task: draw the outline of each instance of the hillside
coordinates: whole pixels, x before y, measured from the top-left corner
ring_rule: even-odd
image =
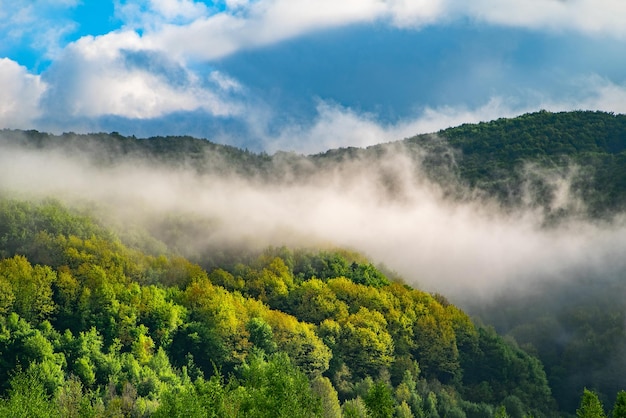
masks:
[[[69,133],[54,135],[33,131],[2,130],[0,144],[44,150],[54,149],[69,155],[84,158],[94,164],[104,166],[140,159],[176,167],[182,164],[204,173],[231,173],[278,182],[302,181],[318,175],[320,171],[335,170],[337,165],[354,160],[380,161],[398,152],[421,164],[431,179],[450,189],[458,187],[455,182],[479,191],[509,206],[538,205],[550,210],[555,199],[556,179],[566,179],[574,197],[580,198],[586,215],[597,218],[610,216],[626,209],[626,115],[585,111],[554,113],[542,111],[513,118],[460,126],[391,143],[372,146],[366,149],[344,148],[309,156],[280,152],[273,155],[257,154],[193,137],[158,137],[146,138],[124,137],[116,133],[84,135]],[[556,208],[561,212],[573,211],[573,206]]]
[[[150,255],[124,245],[115,235],[84,214],[78,214],[53,201],[34,203],[4,198],[0,202],[0,285],[3,293],[0,308],[0,379],[7,400],[0,404],[2,413],[35,416],[193,416],[201,416],[211,410],[222,416],[273,416],[283,410],[294,416],[338,416],[341,404],[345,416],[367,409],[374,416],[389,416],[394,411],[403,416],[490,416],[502,405],[512,415],[553,416],[556,411],[541,363],[495,333],[492,329],[474,325],[467,315],[448,302],[389,279],[360,256],[348,252],[269,249],[246,264],[237,264],[231,271],[218,268],[208,272],[180,257],[166,254]]]
[[[16,407],[26,395],[65,408],[86,408],[81,414],[179,414],[184,408],[223,408],[221,415],[233,416],[233,404],[250,416],[268,407],[269,384],[284,378],[299,386],[271,401],[294,410],[343,409],[371,408],[381,395],[398,416],[434,416],[492,416],[503,405],[510,416],[574,414],[585,387],[595,390],[608,408],[626,385],[624,377],[626,268],[620,255],[626,207],[626,116],[599,112],[541,112],[510,119],[467,125],[363,149],[345,148],[309,156],[290,153],[258,154],[190,137],[133,138],[112,134],[77,135],[7,130],[0,132],[1,163],[0,264],[3,372],[5,407]],[[431,288],[448,280],[452,304],[441,296],[420,291],[422,280]],[[411,274],[408,287],[391,268],[377,265],[388,256]],[[512,239],[481,248],[486,236]],[[43,385],[37,393],[23,394],[24,385]],[[458,306],[495,329],[475,324]],[[375,263],[352,250],[376,254]],[[504,259],[519,250],[519,258]]]
[[[521,204],[523,197],[522,185],[530,182],[534,196],[541,204],[550,201],[550,184],[543,179],[534,177],[526,170],[529,164],[568,177],[574,194],[582,199],[589,214],[594,217],[603,216],[626,209],[626,115],[617,115],[600,112],[572,112],[552,113],[543,111],[510,119],[501,119],[493,122],[474,125],[465,125],[440,132],[453,148],[460,150],[462,156],[459,161],[459,175],[471,185],[481,188],[510,204]]]

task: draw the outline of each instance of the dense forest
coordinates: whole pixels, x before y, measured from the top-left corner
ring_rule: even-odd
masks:
[[[149,254],[128,247],[86,215],[76,214],[55,201],[32,203],[5,198],[0,202],[0,285],[3,291],[0,306],[0,379],[5,398],[0,407],[3,416],[357,416],[452,416],[487,417],[506,412],[510,416],[554,416],[556,408],[541,362],[497,335],[492,328],[475,325],[466,314],[439,296],[433,296],[391,280],[361,256],[341,250],[314,251],[270,248],[247,263],[207,271],[177,255]]]
[[[558,282],[547,282],[523,294],[505,290],[489,302],[458,301],[471,316],[444,297],[412,288],[393,272],[353,251],[332,246],[297,248],[279,246],[258,250],[220,242],[198,247],[199,238],[210,235],[216,224],[177,214],[139,226],[115,223],[93,204],[66,202],[59,196],[30,196],[22,190],[8,190],[0,198],[0,416],[199,416],[450,417],[597,416],[600,403],[616,417],[625,416],[626,335],[625,268],[588,269]],[[61,154],[103,170],[114,169],[125,161],[228,177],[243,177],[256,184],[297,185],[357,163],[368,167],[399,154],[416,162],[414,175],[436,183],[449,201],[474,200],[496,205],[503,211],[531,210],[541,214],[542,228],[554,228],[572,218],[609,226],[626,210],[626,116],[597,112],[541,113],[464,126],[364,149],[346,148],[307,157],[290,153],[258,154],[189,137],[133,138],[114,133],[86,135],[7,130],[0,132],[0,148]],[[402,201],[402,179],[383,166],[376,178],[385,199]],[[568,199],[558,198],[566,185]]]

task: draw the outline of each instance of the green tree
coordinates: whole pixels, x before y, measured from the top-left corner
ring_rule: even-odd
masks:
[[[64,418],[92,418],[104,416],[104,405],[93,399],[93,393],[84,393],[83,387],[79,379],[74,376],[70,376],[59,389],[55,397],[56,404],[60,415]]]
[[[342,406],[342,412],[344,418],[368,418],[368,411],[367,407],[360,396],[355,398],[345,401]]]
[[[341,418],[341,407],[338,398],[337,392],[328,378],[321,376],[317,376],[311,383],[311,387],[313,394],[321,399],[322,409],[322,418]]]
[[[302,283],[289,294],[287,307],[290,313],[291,313],[301,320],[308,322],[319,324],[325,320],[331,318],[336,320],[345,318],[348,314],[348,310],[345,303],[338,300],[336,294],[322,280],[313,278]]]
[[[626,418],[626,391],[622,390],[618,392],[616,400],[613,409],[612,414],[612,418]]]
[[[407,402],[403,401],[401,404],[396,407],[396,417],[401,418],[414,418],[411,408]]]
[[[271,326],[261,318],[256,317],[250,319],[246,326],[246,330],[250,333],[249,341],[258,348],[263,350],[266,354],[271,354],[277,350],[277,346],[273,339],[273,332]]]
[[[494,414],[494,418],[509,418],[509,416],[504,405],[501,405],[496,409]]]
[[[24,256],[17,256],[0,261],[0,281],[6,282],[10,283],[12,291],[5,299],[4,305],[8,306],[8,301],[12,300],[13,309],[22,317],[29,321],[40,321],[50,316],[55,309],[55,305],[52,298],[52,284],[56,278],[56,274],[49,266],[37,266],[33,267]]]
[[[341,406],[338,399],[337,392],[328,378],[323,376],[317,376],[311,383],[311,389],[314,395],[321,399],[322,405],[322,418],[341,418]]]
[[[342,327],[340,343],[337,348],[341,356],[356,376],[377,375],[381,369],[389,367],[393,361],[393,340],[387,331],[387,323],[384,317],[380,312],[361,307],[357,313],[350,315],[347,321]]]
[[[621,390],[617,393],[617,397],[615,400],[615,405],[613,405],[613,411],[612,418],[626,418],[626,391]]]
[[[168,387],[161,396],[160,404],[153,416],[155,418],[176,418],[180,417],[197,418],[204,418],[210,415],[203,404],[200,396],[198,396],[195,385],[188,381],[183,387]],[[198,379],[198,383],[202,379]]]
[[[606,416],[601,403],[596,393],[585,388],[582,395],[581,400],[580,407],[576,410],[576,414],[578,418],[605,418]]]
[[[395,404],[391,389],[384,381],[378,381],[371,387],[364,400],[371,418],[390,418],[394,416]]]
[[[19,371],[11,378],[8,394],[8,398],[0,400],[0,416],[10,418],[49,418],[60,417],[58,411],[46,390],[44,383],[40,377],[37,370],[30,370],[25,372]]]
[[[321,400],[313,394],[307,376],[295,367],[287,355],[283,353],[274,354],[266,361],[262,355],[253,352],[248,362],[243,365],[241,371],[242,376],[240,384],[244,388],[247,395],[243,400],[241,407],[242,416],[251,417],[263,417],[272,418],[277,417],[304,418],[321,416]]]

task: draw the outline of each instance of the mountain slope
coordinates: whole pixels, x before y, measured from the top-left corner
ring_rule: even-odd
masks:
[[[473,268],[495,280],[499,274],[512,274],[498,282],[475,285],[493,289],[484,298],[459,300],[468,311],[515,339],[528,352],[541,358],[561,411],[574,413],[583,386],[593,387],[609,405],[618,390],[624,388],[626,338],[622,324],[626,309],[620,295],[626,294],[626,267],[621,261],[623,214],[626,208],[626,116],[600,112],[537,112],[515,118],[462,126],[365,149],[345,148],[307,157],[290,153],[257,154],[188,137],[136,139],[113,134],[81,135],[52,135],[31,131],[3,131],[0,138],[3,186],[11,196],[36,192],[76,190],[82,207],[89,207],[100,223],[105,219],[121,239],[149,258],[165,254],[183,255],[206,270],[215,284],[260,300],[272,308],[320,325],[326,318],[283,299],[297,287],[298,298],[312,297],[322,304],[326,280],[357,273],[343,267],[333,276],[322,272],[330,262],[322,256],[278,254],[295,283],[306,277],[307,286],[262,285],[265,279],[273,279],[277,272],[257,259],[259,245],[243,246],[272,237],[296,237],[298,223],[305,223],[309,205],[316,216],[323,209],[325,223],[313,223],[314,231],[326,231],[328,242],[341,237],[341,223],[356,218],[358,231],[368,231],[377,222],[385,226],[364,237],[396,252],[416,243],[425,255],[412,251],[407,256],[453,264],[462,262],[460,253],[441,257],[425,241],[443,233],[452,237],[445,245],[469,239],[468,250],[482,245],[450,228],[468,226],[454,220],[470,212],[470,224],[481,220],[472,232],[495,225],[488,233],[498,236],[500,229],[519,223],[521,228],[513,230],[511,251],[522,254],[510,270],[496,270],[505,261],[487,256],[483,271],[472,260],[457,273],[461,285]],[[456,351],[431,353],[424,347],[413,347],[411,356],[417,356],[423,377],[456,384],[461,377],[464,397],[471,402],[500,402],[512,389],[484,389],[476,356],[492,351],[514,359],[517,355],[500,348],[489,332],[482,330],[465,347],[457,334]],[[22,232],[6,229],[2,257],[28,252],[34,241]],[[397,210],[424,203],[435,205],[420,229],[411,229],[411,211]],[[234,200],[233,225],[207,209]],[[357,261],[360,277],[351,281],[361,286],[376,284],[376,274],[367,279],[368,262]],[[33,160],[29,170],[46,173],[27,183],[28,171],[12,172],[12,165]],[[548,254],[546,268],[517,276],[515,272],[541,262],[530,257]],[[154,167],[132,185],[123,195],[125,184],[138,175],[127,167]],[[445,229],[428,234],[429,223],[435,223],[439,212],[452,214],[443,218]],[[292,240],[312,248],[323,242],[309,234]],[[47,258],[28,258],[29,263],[50,265],[59,254],[42,252]],[[529,229],[540,238],[518,249],[514,240],[527,237]],[[407,229],[409,240],[392,247],[398,230]],[[383,333],[379,356],[384,365],[390,360]],[[282,221],[295,213],[293,222],[275,226],[271,211],[275,210]],[[34,232],[43,215],[24,214]],[[155,186],[164,176],[174,184],[164,192]],[[587,240],[592,244],[568,253],[568,245]],[[355,367],[358,379],[373,372],[363,365]],[[430,363],[424,359],[448,355],[455,360]],[[4,226],[22,220],[8,215],[21,210],[10,209]],[[356,322],[359,309],[354,306],[346,316]],[[69,232],[57,227],[47,241]],[[116,182],[101,181],[102,173],[112,173]],[[343,200],[327,199],[326,190],[339,194]],[[341,371],[341,365],[329,360],[329,370]],[[308,267],[297,267],[309,257],[316,261]],[[332,281],[333,291],[349,284]],[[47,163],[62,155],[59,167]],[[415,277],[427,274],[427,266],[415,272]],[[505,378],[520,370],[510,365]],[[93,224],[81,227],[96,235]],[[356,359],[352,353],[332,357]],[[469,349],[474,360],[462,360]],[[545,238],[553,235],[563,238],[560,242]],[[396,224],[386,219],[401,214]],[[375,315],[367,318],[371,323],[381,319]],[[46,182],[59,178],[52,189]],[[450,245],[433,248],[446,252]],[[555,250],[548,246],[554,242],[561,244]],[[174,272],[166,279],[176,283]],[[246,224],[248,218],[257,219],[257,223]],[[435,265],[434,278],[442,268]],[[365,207],[363,219],[356,216]],[[389,323],[388,311],[381,316]],[[61,225],[65,215],[57,213]],[[255,200],[261,194],[269,197]]]
[[[7,399],[0,403],[0,410],[13,414],[25,397],[37,397],[46,414],[108,416],[119,413],[136,415],[185,414],[192,403],[202,410],[222,410],[219,416],[254,416],[267,408],[284,409],[296,416],[321,416],[323,402],[364,403],[374,409],[380,396],[388,398],[391,406],[410,408],[417,415],[435,409],[440,414],[490,416],[499,404],[538,416],[552,416],[556,411],[541,363],[488,329],[475,326],[461,310],[441,299],[392,281],[361,257],[349,252],[269,249],[246,264],[238,264],[230,271],[218,268],[208,272],[180,257],[164,254],[153,256],[125,246],[116,236],[86,215],[73,212],[54,201],[35,203],[3,198],[0,202],[2,257],[0,261],[0,376]],[[324,393],[315,388],[321,384],[328,386]],[[175,399],[181,395],[186,403],[179,404]]]

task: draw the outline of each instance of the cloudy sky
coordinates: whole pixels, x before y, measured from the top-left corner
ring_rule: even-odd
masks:
[[[362,146],[399,139],[460,124],[540,110],[598,109],[626,114],[626,3],[622,0],[225,0],[214,1],[170,0],[0,0],[0,128],[36,129],[53,132],[118,132],[142,137],[156,135],[193,135],[258,151],[292,150],[309,154],[340,146]]]

